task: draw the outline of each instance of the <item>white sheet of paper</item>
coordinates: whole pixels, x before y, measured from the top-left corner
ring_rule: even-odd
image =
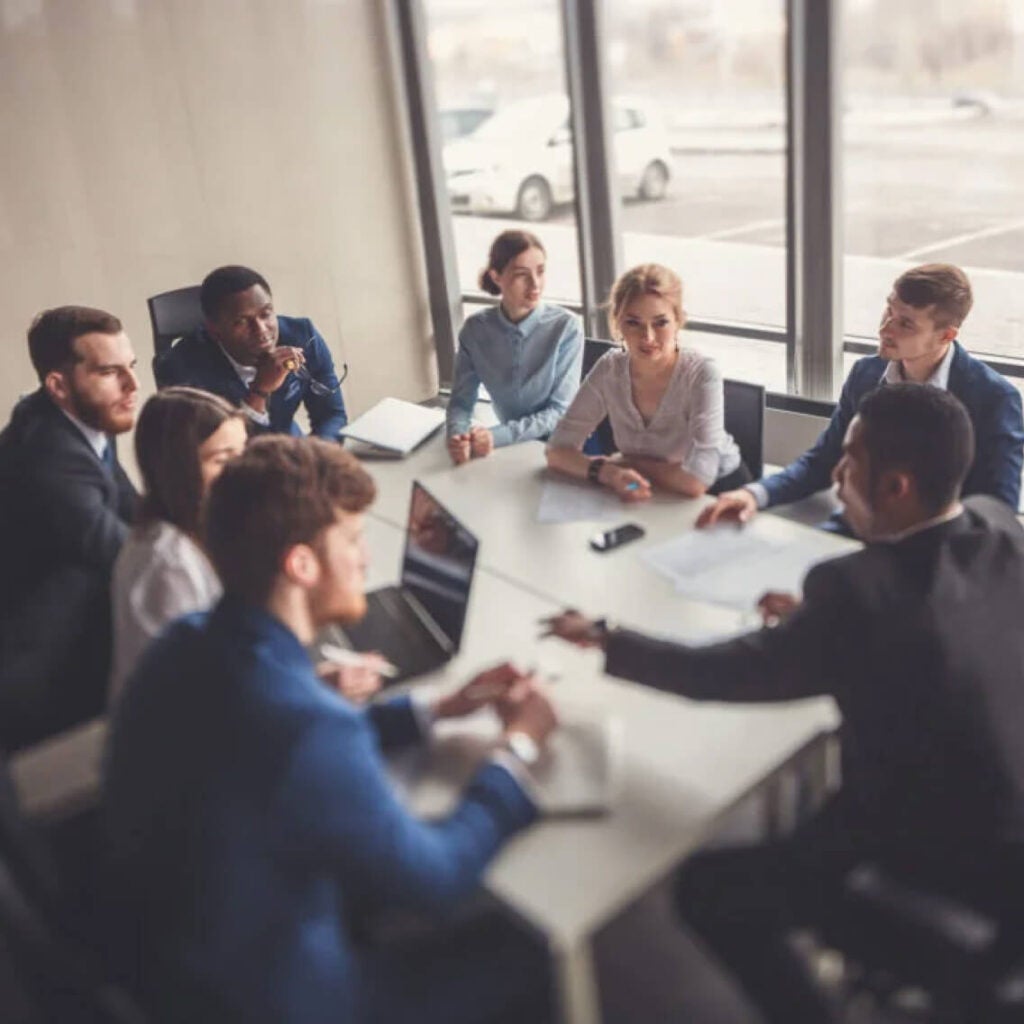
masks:
[[[557,523],[598,520],[603,521],[621,518],[623,513],[621,500],[604,488],[599,488],[592,485],[553,479],[545,479],[537,513],[538,521],[542,523]]]
[[[643,551],[638,555],[656,571],[671,579],[677,591],[685,596],[743,611],[750,610],[767,590],[775,590],[799,594],[806,571],[823,557],[819,550],[765,536],[750,528],[739,530],[730,526],[710,530],[692,531]]]

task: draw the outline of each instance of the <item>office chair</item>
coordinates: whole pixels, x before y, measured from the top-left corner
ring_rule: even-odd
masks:
[[[154,343],[154,365],[169,350],[176,339],[189,333],[201,325],[203,316],[199,300],[200,286],[188,286],[156,295],[146,299],[152,327]]]
[[[610,456],[617,451],[610,423],[607,416],[586,440],[582,451],[589,456]],[[606,352],[618,347],[615,343],[604,340],[585,338],[584,345],[581,380],[587,376],[594,365]]]
[[[124,991],[107,979],[101,969],[99,954],[81,939],[82,927],[73,925],[69,902],[45,845],[20,815],[5,760],[0,759],[0,929],[24,994],[46,1020],[73,1021],[77,1024],[146,1024],[147,1018]]]
[[[853,987],[867,992],[883,1003],[903,987],[922,988],[930,998],[934,1019],[959,1024],[1007,1024],[1024,1019],[1024,949],[998,951],[999,925],[989,915],[963,901],[896,879],[875,863],[862,863],[849,872],[844,882],[843,911],[824,931],[824,942],[840,951],[856,965],[858,977]]]
[[[731,434],[738,446],[742,457],[754,480],[758,480],[763,475],[763,458],[765,391],[764,386],[728,379],[723,380],[724,395],[724,425],[727,432]]]

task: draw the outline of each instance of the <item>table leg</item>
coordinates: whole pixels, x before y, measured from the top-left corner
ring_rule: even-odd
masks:
[[[601,1015],[599,995],[590,942],[584,941],[569,949],[552,949],[561,1024],[600,1024]]]

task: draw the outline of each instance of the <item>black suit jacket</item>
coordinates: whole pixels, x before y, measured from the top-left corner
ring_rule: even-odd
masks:
[[[843,784],[840,799],[844,828],[896,851],[943,851],[959,859],[1024,850],[1024,537],[1013,513],[997,499],[977,497],[965,500],[963,515],[895,543],[878,543],[811,569],[805,580],[803,605],[784,625],[702,648],[689,648],[618,630],[609,635],[606,671],[698,700],[782,701],[815,695],[833,695],[842,713]]]
[[[14,749],[101,710],[109,669],[110,630],[109,583],[113,563],[127,532],[138,496],[117,461],[112,469],[103,464],[76,426],[40,390],[19,402],[0,438],[0,600],[0,745]]]

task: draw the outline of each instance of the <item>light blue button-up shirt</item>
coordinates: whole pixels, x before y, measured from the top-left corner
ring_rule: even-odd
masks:
[[[469,317],[460,331],[451,395],[447,412],[447,436],[468,432],[481,383],[487,388],[500,422],[492,431],[495,447],[548,436],[568,408],[580,384],[584,337],[579,322],[573,315],[559,306],[542,304],[518,323],[512,323],[498,306],[488,308]]]

